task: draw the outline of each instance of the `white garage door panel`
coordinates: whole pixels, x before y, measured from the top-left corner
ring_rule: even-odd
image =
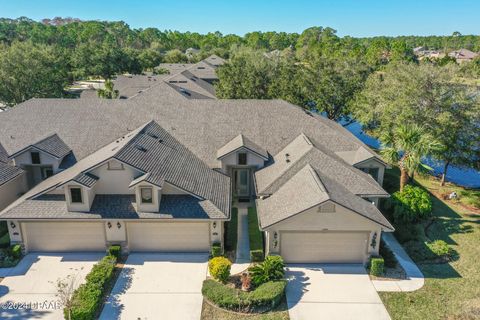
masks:
[[[166,251],[174,252],[178,251],[187,252],[208,252],[210,247],[209,234],[209,227],[208,223],[196,223],[176,222],[172,223],[162,222],[148,222],[146,223],[128,223],[127,226],[129,246],[130,251]]]
[[[27,246],[29,251],[50,251],[55,252],[78,251],[105,251],[105,231],[103,223],[77,222],[26,222],[23,226],[27,241]]]
[[[281,254],[286,262],[295,263],[363,263],[366,253],[368,237],[368,233],[362,232],[301,232],[297,233],[291,232],[281,232]]]

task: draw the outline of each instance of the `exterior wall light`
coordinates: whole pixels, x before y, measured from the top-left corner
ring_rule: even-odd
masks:
[[[274,237],[273,246],[275,248],[277,248],[278,244],[278,233],[276,232],[274,232],[273,239]]]
[[[112,226],[111,222],[107,222],[107,227],[110,229]]]
[[[117,228],[120,229],[121,227],[121,223],[119,222],[117,222]]]
[[[214,221],[213,224],[213,228],[215,229],[217,225],[216,221]]]
[[[11,223],[10,221],[10,226],[12,229],[16,228],[16,224],[12,221]]]

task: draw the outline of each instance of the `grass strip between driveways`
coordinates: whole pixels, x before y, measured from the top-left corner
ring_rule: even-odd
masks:
[[[225,249],[227,252],[231,252],[236,250],[237,244],[238,213],[238,209],[235,207],[233,207],[231,213],[231,220],[226,222],[225,225]]]
[[[258,261],[262,261],[264,257],[264,253],[263,238],[262,233],[259,228],[258,221],[257,212],[256,207],[248,207],[248,226],[249,236],[250,254],[251,260],[256,262]]]

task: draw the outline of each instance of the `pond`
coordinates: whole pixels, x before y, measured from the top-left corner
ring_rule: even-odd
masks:
[[[473,188],[480,188],[480,172],[472,169],[462,169],[458,167],[452,165],[448,167],[447,176],[447,181],[449,181],[462,186]],[[369,136],[364,132],[362,130],[361,124],[354,122],[346,127],[349,131],[366,144],[375,148],[380,148],[380,142],[376,138]],[[426,164],[430,166],[434,169],[434,175],[438,176],[442,174],[443,168],[443,162],[434,161],[433,159],[427,158],[425,161]]]

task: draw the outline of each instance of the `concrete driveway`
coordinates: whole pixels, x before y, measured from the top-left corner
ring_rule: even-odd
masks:
[[[201,292],[202,284],[207,274],[208,254],[181,254],[153,253],[134,253],[129,256],[123,269],[101,314],[100,319],[108,320],[113,319],[160,319],[164,320],[175,319],[200,319],[203,298]]]
[[[324,265],[306,264],[304,265],[289,265],[286,272],[286,276],[289,281],[286,292],[288,306],[291,320],[327,319],[332,320],[348,319],[365,320],[388,320],[390,317],[375,289],[363,265]]]
[[[85,277],[95,263],[99,261],[105,254],[103,253],[72,253],[62,254],[40,253],[33,253],[25,256],[19,264],[15,268],[0,269],[0,276],[5,277],[0,283],[0,319],[64,319],[63,314],[63,308],[56,294],[56,287],[58,279],[65,279],[70,276],[73,280],[76,288],[85,281]]]

